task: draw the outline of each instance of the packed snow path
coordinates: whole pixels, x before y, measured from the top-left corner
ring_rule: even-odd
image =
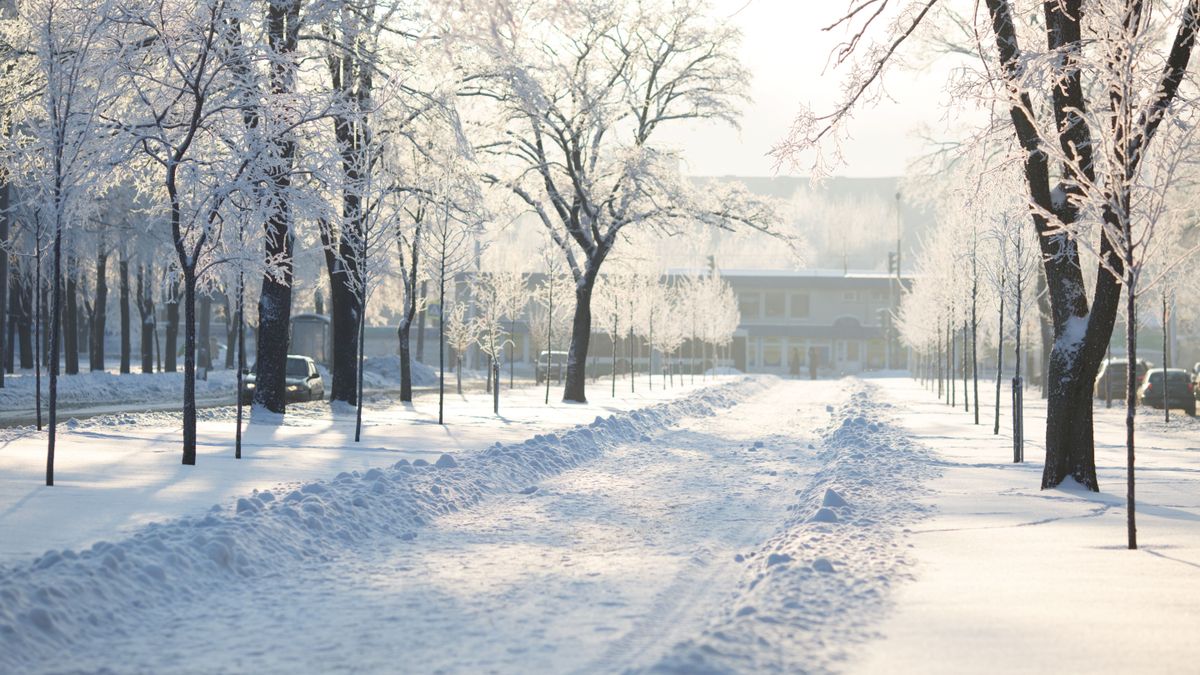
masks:
[[[416,672],[835,671],[850,647],[869,638],[907,564],[902,526],[924,514],[912,501],[933,466],[880,418],[887,413],[862,382],[781,382],[771,379],[736,383],[515,445],[494,447],[458,462],[446,457],[434,467],[407,463],[245,497],[233,508],[148,528],[128,540],[77,552],[51,552],[28,565],[0,571],[0,668],[134,672]]]

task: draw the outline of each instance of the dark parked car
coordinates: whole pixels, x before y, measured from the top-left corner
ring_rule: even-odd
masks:
[[[1099,399],[1109,398],[1119,400],[1124,399],[1126,395],[1128,360],[1120,358],[1109,359],[1102,363],[1095,384],[1095,396]],[[1139,360],[1136,365],[1136,372],[1137,376],[1136,387],[1140,388],[1145,381],[1146,373],[1153,368],[1153,364],[1144,360]]]
[[[539,356],[535,368],[535,377],[538,384],[542,383],[547,376],[551,377],[557,382],[561,382],[565,376],[567,359],[568,353],[563,351],[542,351]]]
[[[295,355],[288,355],[286,365],[285,401],[290,402],[320,400],[324,398],[323,380],[319,373],[313,360],[307,356]],[[245,376],[243,381],[242,400],[247,403],[252,399],[256,384],[256,368],[252,368]]]
[[[1194,386],[1190,373],[1182,369],[1166,369],[1165,374],[1166,391],[1165,395],[1167,407],[1183,409],[1189,416],[1196,416],[1196,401],[1194,391]],[[1164,404],[1164,393],[1163,389],[1164,369],[1156,369],[1149,372],[1145,382],[1138,391],[1139,404],[1162,408]]]

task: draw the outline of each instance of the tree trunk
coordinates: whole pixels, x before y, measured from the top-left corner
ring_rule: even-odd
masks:
[[[411,402],[413,398],[412,384],[410,336],[411,322],[402,319],[398,328],[400,367],[400,401],[405,402]]]
[[[10,191],[7,179],[0,177],[0,388],[4,388],[6,367],[11,369],[9,356],[12,340],[11,334],[8,329],[10,322],[9,311],[12,305],[9,301],[10,259],[8,248],[8,243],[10,231]]]
[[[499,415],[499,402],[501,385],[499,381],[500,373],[500,366],[498,360],[493,359],[491,366],[494,372],[493,378],[495,382],[495,386],[493,392],[493,411],[494,415]]]
[[[409,274],[405,280],[405,296],[407,303],[404,314],[400,320],[398,329],[401,375],[401,402],[411,402],[413,397],[412,388],[411,328],[417,313],[417,306],[419,302],[416,293],[416,282],[419,260],[418,239],[414,244],[411,254]],[[421,289],[422,299],[425,293],[425,282],[422,282]],[[421,315],[422,323],[424,319],[422,310]],[[417,344],[421,345],[420,336]],[[423,331],[423,324],[419,330]]]
[[[120,345],[120,373],[127,374],[131,372],[131,327],[130,294],[128,260],[122,256],[119,261],[119,300],[121,340]]]
[[[1053,314],[1044,268],[1040,268],[1037,274],[1037,299],[1039,314],[1038,319],[1041,342],[1041,371],[1039,375],[1042,399],[1046,399],[1048,395],[1048,371],[1054,340]]]
[[[552,356],[553,350],[553,335],[554,313],[553,290],[554,292],[554,276],[552,274],[548,276],[548,294],[547,327],[546,339],[547,363],[545,375],[545,399],[544,404],[548,405],[550,393],[550,369],[553,362]],[[535,379],[538,365],[539,355],[534,354],[535,364]],[[531,327],[531,338],[532,336],[532,325]]]
[[[196,277],[194,269],[185,268],[183,272],[184,276],[184,331],[185,335],[184,354],[183,446],[182,465],[196,465],[196,413],[195,386],[196,374],[197,329],[196,320]]]
[[[63,320],[62,330],[63,336],[63,349],[65,360],[65,374],[70,375],[78,374],[79,370],[78,328],[77,273],[77,262],[73,256],[68,256],[65,277],[65,308],[60,308],[58,316]],[[56,287],[56,292],[61,292]]]
[[[365,116],[355,119],[339,114],[332,117],[334,135],[341,160],[342,185],[341,190],[342,216],[337,235],[336,261],[330,266],[327,252],[327,267],[330,273],[333,338],[331,401],[343,401],[357,406],[356,346],[359,341],[358,329],[362,310],[359,293],[353,286],[360,277],[359,270],[362,242],[366,234],[362,195],[357,191],[364,169],[368,170],[364,158],[370,133]],[[344,105],[358,107],[371,96],[371,67],[357,60],[368,57],[343,52],[337,59],[329,59],[334,91]],[[335,243],[328,236],[327,249]]]
[[[970,399],[968,359],[969,355],[968,344],[969,329],[967,321],[964,320],[962,331],[962,341],[961,348],[962,350],[961,361],[963,388],[964,412],[970,412]]]
[[[46,327],[43,323],[46,316],[44,302],[44,293],[41,266],[41,253],[39,249],[35,254],[35,269],[31,294],[35,303],[34,310],[34,347],[39,351],[34,355],[36,424],[38,431],[42,431],[42,412],[41,379],[43,360],[41,344],[45,336]],[[40,234],[38,240],[38,246],[40,250]]]
[[[140,321],[140,339],[141,369],[144,374],[150,374],[154,372],[154,343],[156,339],[156,320],[152,289],[146,285],[147,272],[145,266],[139,264],[137,275],[137,305]],[[153,277],[152,269],[148,276]]]
[[[358,341],[356,347],[356,358],[355,371],[356,379],[355,398],[356,404],[355,443],[360,442],[361,438],[363,407],[363,366],[365,355],[365,307],[367,298],[368,284],[366,265],[367,258],[366,241],[364,238],[360,261],[359,296],[360,306],[358,330],[357,329]]]
[[[1136,372],[1137,339],[1136,330],[1136,284],[1130,283],[1126,290],[1126,341],[1127,363],[1126,412],[1127,485],[1127,549],[1137,549],[1135,482],[1135,422],[1137,379]],[[1132,270],[1134,261],[1131,246],[1126,251],[1126,269]],[[1127,242],[1132,240],[1130,228],[1126,224],[1125,233]],[[1163,386],[1166,390],[1167,383],[1164,372]]]
[[[199,301],[197,348],[197,366],[208,370],[212,370],[211,339],[211,316],[212,301],[211,296],[206,293]]]
[[[100,251],[96,259],[96,283],[95,296],[90,327],[91,347],[89,351],[90,362],[89,367],[91,371],[105,371],[105,336],[107,309],[107,263],[108,255],[107,251]]]
[[[10,336],[15,323],[17,331],[17,350],[19,358],[16,362],[22,370],[29,370],[34,368],[34,345],[35,309],[33,301],[36,282],[32,280],[22,281],[19,276],[13,276],[14,288],[10,291],[11,301],[10,306],[15,308],[11,316],[15,319],[10,324]],[[11,371],[15,363],[10,355],[9,367]],[[16,321],[17,316],[20,320]]]
[[[18,276],[14,274],[12,284],[0,302],[4,303],[5,314],[8,319],[5,329],[5,337],[4,348],[0,353],[0,368],[4,369],[6,374],[14,372],[15,360],[16,327],[21,320],[19,313],[18,304],[16,300],[20,294]]]
[[[272,269],[262,275],[258,312],[258,323],[256,347],[256,385],[253,400],[255,405],[273,413],[284,413],[286,405],[285,375],[290,333],[290,315],[292,306],[293,248],[292,214],[289,200],[292,172],[296,154],[296,140],[289,135],[272,138],[276,160],[269,168],[270,209],[264,227],[264,260]],[[267,3],[266,31],[269,45],[276,56],[270,70],[270,86],[273,93],[287,96],[294,93],[296,67],[295,54],[300,26],[300,0]],[[245,118],[247,125],[257,125],[257,116]]]
[[[424,361],[424,352],[426,321],[427,291],[427,280],[422,280],[420,288],[420,304],[421,309],[418,313],[418,330],[416,350],[416,359],[419,363]]]
[[[331,390],[330,401],[342,401],[353,405],[357,405],[356,386],[356,357],[360,308],[359,303],[359,296],[348,277],[356,273],[356,267],[346,268],[346,262],[343,258],[334,264],[343,266],[342,271],[331,276],[331,323],[332,333]]]
[[[980,425],[980,409],[977,342],[978,334],[978,281],[977,258],[973,253],[972,264],[973,279],[972,288],[971,329],[971,363],[973,387],[973,395],[975,403],[974,416],[974,424]]]
[[[292,264],[287,261],[280,277],[264,273],[258,305],[258,329],[256,347],[256,377],[253,403],[272,413],[284,414],[286,405],[286,359],[289,348],[290,317],[292,298],[291,282],[292,276]],[[267,249],[265,255],[269,258],[273,256],[276,249],[290,262],[292,250],[292,238],[288,230],[290,217],[287,213],[276,213],[268,221]],[[338,335],[335,330],[332,336],[336,342]]]
[[[48,403],[48,436],[46,478],[46,486],[54,486],[54,467],[56,444],[57,400],[57,387],[60,339],[62,334],[58,329],[63,304],[61,279],[62,239],[61,224],[55,228],[53,251],[53,294],[50,337],[51,345],[50,349]]]
[[[509,359],[510,368],[509,389],[513,389],[514,385],[515,359],[515,340],[511,338],[515,337],[515,318],[510,320]]]
[[[239,270],[237,279],[236,292],[237,353],[236,374],[236,399],[237,403],[236,416],[235,445],[235,459],[240,459],[242,455],[242,433],[244,409],[242,392],[244,387],[244,373],[246,368],[245,353],[245,346],[244,301],[245,289],[244,272]],[[226,348],[228,352],[233,350]]]
[[[617,371],[617,346],[618,344],[616,336],[618,328],[614,320],[613,333],[610,335],[612,360],[611,373],[611,397],[615,398]]]
[[[952,408],[956,407],[957,403],[957,378],[954,372],[956,367],[957,345],[953,323],[947,325],[948,345],[948,362],[947,371],[950,390],[949,403]]]
[[[939,318],[937,330],[937,350],[935,359],[936,363],[936,379],[937,395],[940,401],[944,393],[943,382],[943,374],[942,370],[943,362],[943,355],[942,357],[943,346],[941,322]]]
[[[567,373],[563,401],[568,402],[586,403],[586,375],[585,368],[591,333],[591,325],[592,321],[590,303],[601,256],[594,261],[589,261],[582,278],[576,283],[576,305],[572,327],[572,336],[568,354]]]
[[[445,298],[446,254],[444,245],[439,262],[439,298],[442,304],[443,319],[438,321],[439,327],[439,386],[438,421],[439,425],[444,424],[445,356],[445,325],[444,314],[445,310],[444,303]],[[459,392],[461,395],[461,366],[460,364],[459,387]]]
[[[179,283],[173,283],[171,291],[172,296],[167,305],[167,318],[165,356],[165,364],[164,371],[169,372],[177,372],[178,333],[180,320],[179,303]]]
[[[1164,421],[1169,424],[1170,420],[1167,380],[1167,371],[1169,366],[1168,351],[1168,321],[1167,300],[1165,292],[1162,297],[1162,327],[1163,331],[1162,348],[1163,378],[1163,393]]]
[[[995,410],[994,435],[998,435],[1000,426],[1000,404],[1003,366],[1004,306],[1004,288],[1002,281],[1001,285],[998,318],[998,337],[996,391]]]
[[[224,302],[224,312],[226,327],[226,343],[224,369],[229,370],[235,369],[236,364],[236,356],[234,347],[237,342],[241,322],[240,305],[232,305],[226,292]],[[239,279],[243,274],[239,271]]]

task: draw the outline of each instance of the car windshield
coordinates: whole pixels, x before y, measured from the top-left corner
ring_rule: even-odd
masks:
[[[286,376],[290,378],[307,378],[309,374],[308,365],[307,361],[300,359],[288,359],[286,367]]]
[[[1169,370],[1167,373],[1168,379],[1168,383],[1173,384],[1184,384],[1189,383],[1190,379],[1186,371],[1178,370]],[[1157,371],[1152,371],[1149,376],[1149,382],[1154,385],[1162,381],[1163,372],[1159,370]]]

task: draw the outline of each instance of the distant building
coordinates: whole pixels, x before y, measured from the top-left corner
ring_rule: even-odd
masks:
[[[722,270],[721,275],[738,296],[740,323],[734,337],[732,353],[733,366],[745,372],[762,372],[799,375],[808,372],[810,358],[816,358],[819,371],[826,374],[842,374],[881,369],[907,367],[907,352],[899,347],[891,326],[892,317],[910,280],[906,278],[899,280],[884,273],[808,270],[788,271]]]

